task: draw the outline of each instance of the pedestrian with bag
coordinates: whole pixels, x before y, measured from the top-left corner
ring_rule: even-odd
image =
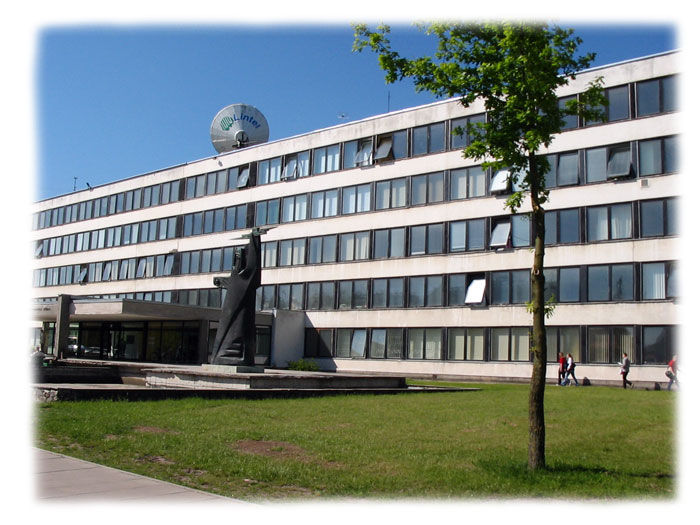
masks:
[[[566,365],[565,376],[564,380],[562,384],[564,386],[570,384],[570,376],[575,382],[575,386],[580,386],[575,375],[574,370],[576,365],[573,358],[572,354],[568,352],[567,356]]]
[[[565,374],[565,370],[566,360],[563,353],[559,351],[558,356],[558,366],[559,364],[558,373],[558,378],[557,385],[561,386],[563,382]]]
[[[623,356],[621,364],[620,373],[622,377],[623,388],[625,388],[626,390],[628,383],[631,388],[632,386],[632,382],[628,381],[627,377],[629,373],[630,369],[630,360],[627,353],[622,353]]]
[[[672,359],[668,364],[667,371],[666,369],[665,375],[669,378],[669,382],[667,388],[668,391],[670,391],[672,386],[675,381],[677,388],[679,388],[679,384],[677,376],[678,364],[677,362],[678,360],[675,354]]]

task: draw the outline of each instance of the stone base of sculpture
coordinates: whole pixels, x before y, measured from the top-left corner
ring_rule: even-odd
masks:
[[[258,366],[242,366],[222,364],[203,364],[201,369],[214,373],[234,374],[238,373],[241,374],[264,373],[264,367]]]

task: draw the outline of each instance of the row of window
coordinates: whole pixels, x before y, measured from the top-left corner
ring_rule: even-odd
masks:
[[[532,242],[531,221],[527,215],[515,215],[507,217],[482,218],[441,223],[266,242],[261,245],[263,267],[327,263],[485,250],[510,247],[514,248],[530,246]],[[547,211],[545,215],[545,244],[552,245],[677,235],[678,231],[676,199],[659,199],[611,205]],[[246,220],[246,206],[242,205],[184,215],[181,227],[174,217],[74,234],[43,240],[36,245],[35,256],[49,256],[179,237],[195,235],[238,229]]]
[[[311,358],[392,359],[401,360],[530,362],[530,327],[460,327],[450,328],[428,327],[424,328],[346,328],[326,329],[306,328],[304,357]],[[675,326],[567,326],[563,327],[547,327],[547,361],[556,363],[558,352],[571,353],[576,363],[605,364],[616,364],[622,360],[622,353],[627,353],[633,364],[666,364],[674,353]]]
[[[464,149],[471,139],[466,131],[468,123],[477,124],[485,121],[485,113],[393,132],[378,136],[331,145],[264,160],[250,165],[189,177],[182,186],[179,180],[150,186],[76,204],[47,210],[34,215],[33,229],[39,229],[186,199],[196,198],[270,183],[377,163],[444,151],[448,149]],[[641,117],[678,110],[676,91],[677,76],[671,76],[605,89],[605,95],[609,104],[605,111],[607,122],[613,122],[628,119],[632,116]],[[599,124],[601,122],[582,122],[575,116],[565,117],[563,130]],[[661,157],[655,157],[659,146],[648,144],[643,155],[654,166]],[[640,174],[656,174],[655,167],[640,169]],[[577,94],[559,99],[562,107]],[[622,159],[618,155],[614,164],[619,167]]]
[[[265,285],[258,288],[256,306],[258,310],[286,309],[295,310],[329,310],[444,307],[525,304],[531,300],[530,270],[510,270],[506,271],[368,279]],[[678,297],[677,266],[676,262],[652,262],[551,268],[545,269],[545,297],[559,303],[642,301],[674,299]]]

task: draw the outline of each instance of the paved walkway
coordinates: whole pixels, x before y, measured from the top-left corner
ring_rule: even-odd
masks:
[[[34,470],[36,482],[36,498],[42,502],[65,501],[69,502],[84,501],[128,501],[148,503],[167,502],[199,503],[206,502],[229,504],[254,505],[249,503],[220,496],[104,466],[35,448],[34,453],[35,459]]]

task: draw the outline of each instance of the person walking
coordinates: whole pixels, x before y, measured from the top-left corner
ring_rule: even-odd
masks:
[[[559,366],[558,371],[558,379],[557,384],[561,386],[563,382],[565,374],[565,368],[566,360],[563,353],[559,351],[558,356],[558,362]]]
[[[568,353],[566,362],[565,377],[562,385],[565,386],[571,383],[569,377],[573,378],[576,386],[580,386],[574,372],[575,367],[575,363],[571,353]]]
[[[675,354],[672,359],[669,363],[666,372],[666,376],[670,379],[666,390],[670,391],[672,386],[675,381],[677,388],[679,388],[679,384],[678,380],[677,375],[678,360]]]
[[[627,378],[630,368],[630,360],[627,353],[622,353],[622,357],[623,355],[620,371],[622,378],[623,389],[624,387],[626,390],[628,383],[631,388],[632,386],[632,382],[628,381]]]

